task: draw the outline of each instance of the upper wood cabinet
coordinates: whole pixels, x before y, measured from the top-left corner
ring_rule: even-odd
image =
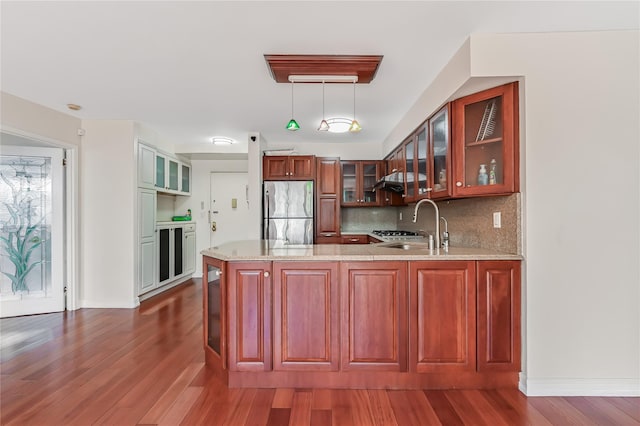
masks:
[[[383,198],[381,192],[374,189],[375,183],[382,178],[384,169],[384,161],[341,161],[342,191],[341,205],[347,207],[381,206],[383,202]]]
[[[294,370],[299,371],[337,371],[339,358],[339,316],[338,293],[338,264],[334,262],[273,262],[273,269],[273,355],[274,371]]]
[[[405,166],[404,161],[404,146],[400,146],[395,151],[385,158],[386,166],[386,175],[394,175],[400,178],[404,185],[404,170]],[[382,205],[387,206],[399,206],[406,205],[404,193],[400,193],[391,191],[380,191],[380,196],[382,199]]]
[[[454,165],[452,195],[456,197],[483,195],[499,195],[519,191],[519,152],[518,97],[518,83],[514,82],[455,100],[452,105],[453,142],[454,146]]]
[[[408,282],[406,272],[407,262],[379,261],[377,262],[342,262],[340,266],[340,281],[341,343],[341,371],[351,370],[407,371],[407,337],[408,329],[407,320]]]
[[[263,156],[263,180],[311,180],[315,179],[315,156],[299,155],[301,156]]]
[[[340,162],[339,158],[329,158],[317,157],[316,162],[316,206],[315,229],[315,244],[330,243],[340,243],[340,225],[341,221],[340,204],[340,190],[341,186],[340,171]]]
[[[410,263],[410,325],[412,323],[410,341],[410,369],[421,373],[430,372],[475,371],[476,348],[475,344],[476,330],[475,324],[476,316],[476,290],[475,261],[419,261]]]
[[[477,368],[479,372],[490,371],[519,371],[521,355],[521,261],[483,261],[478,263],[477,282]]]

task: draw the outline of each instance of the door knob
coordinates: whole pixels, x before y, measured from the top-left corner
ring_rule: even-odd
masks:
[[[263,274],[264,277],[267,278],[271,275],[270,274],[268,271],[265,271]]]
[[[214,233],[217,229],[217,224],[214,220],[211,224],[211,229]]]

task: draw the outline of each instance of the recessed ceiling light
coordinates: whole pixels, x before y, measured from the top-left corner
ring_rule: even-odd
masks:
[[[212,143],[218,145],[228,145],[236,143],[237,142],[233,139],[226,137],[213,137],[212,139]]]
[[[334,133],[343,133],[348,132],[352,124],[353,119],[343,118],[329,118],[325,121],[329,124],[329,132]]]
[[[83,108],[79,105],[70,103],[68,104],[67,105],[68,109],[76,111],[80,110]]]

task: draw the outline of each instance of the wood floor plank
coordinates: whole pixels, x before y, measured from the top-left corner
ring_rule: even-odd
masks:
[[[622,425],[630,425],[637,422],[633,418],[609,403],[604,398],[588,397],[567,397],[566,399],[570,404],[579,409],[580,412],[584,414],[600,426],[605,426],[609,425],[613,426]]]
[[[370,402],[371,414],[375,425],[386,426],[397,426],[398,424],[392,407],[389,398],[387,391],[378,389],[374,390],[367,390],[368,397]]]
[[[266,426],[288,426],[290,417],[291,409],[289,408],[271,408],[270,413]]]
[[[579,426],[598,425],[590,419],[584,414],[574,407],[562,397],[557,398],[541,397],[534,397],[529,399],[530,403],[550,421],[553,425],[574,425]]]
[[[189,365],[178,377],[154,404],[151,408],[143,417],[139,422],[146,424],[153,424],[158,423],[165,413],[171,406],[174,400],[186,389],[197,373],[204,368],[204,362],[197,362]]]
[[[464,423],[451,404],[444,393],[447,391],[437,390],[425,390],[424,392],[430,405],[431,405],[438,418],[443,425],[452,426],[463,426]]]
[[[424,425],[442,425],[433,409],[429,404],[424,393],[420,391],[409,390],[407,391],[389,391],[388,393],[395,416],[399,425],[413,425],[417,426]]]
[[[246,426],[263,425],[267,424],[275,393],[275,389],[257,389],[256,393],[245,423]]]
[[[289,388],[278,388],[275,393],[273,401],[272,408],[291,408],[295,389]]]
[[[608,403],[615,406],[620,410],[624,412],[631,417],[636,421],[640,423],[640,397],[630,397],[626,398],[620,397],[608,397],[603,399]]]
[[[465,425],[470,424],[480,426],[491,426],[479,411],[480,410],[469,401],[462,390],[448,390],[445,395]]]
[[[289,424],[291,426],[306,426],[310,425],[311,419],[312,393],[311,391],[296,391],[293,396]]]
[[[533,426],[553,426],[546,417],[545,417],[534,407],[529,402],[528,398],[516,389],[499,389],[495,391],[500,394],[504,400],[508,402],[514,409],[521,413],[526,420],[526,424]]]
[[[373,425],[374,421],[372,411],[371,404],[366,390],[353,390],[349,392],[352,418],[353,418],[353,425]]]
[[[166,410],[161,418],[157,423],[160,426],[174,426],[179,425],[204,389],[200,387],[187,387],[178,395],[173,403],[168,410]]]
[[[230,407],[226,418],[222,425],[231,426],[236,426],[243,425],[246,421],[248,415],[256,393],[256,389],[250,388],[245,388],[243,389],[238,389],[240,394],[237,403]]]
[[[312,394],[312,409],[317,410],[331,410],[331,390],[327,389],[313,389]]]
[[[332,426],[332,413],[330,409],[311,409],[311,419],[310,426]]]
[[[349,390],[335,389],[331,391],[332,407],[332,426],[353,426],[353,418],[351,414],[351,409],[349,401],[350,399]]]

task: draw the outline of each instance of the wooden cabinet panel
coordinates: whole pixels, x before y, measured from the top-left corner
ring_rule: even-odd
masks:
[[[521,290],[520,286],[521,266],[519,261],[479,261],[478,266],[477,289],[477,329],[478,371],[519,371],[520,367],[521,345],[521,329],[520,306]]]
[[[429,262],[410,262],[411,300],[410,312],[411,340],[410,366],[413,371],[423,372],[475,371],[475,320],[476,316],[475,295],[475,261],[433,261]]]
[[[271,370],[271,298],[270,262],[229,262],[227,270],[229,342],[229,369],[233,371],[266,371]]]
[[[315,156],[263,156],[263,180],[311,180],[315,179]]]
[[[292,179],[301,180],[311,180],[315,179],[315,162],[313,156],[290,156],[289,159],[289,169],[290,175],[288,176]]]
[[[288,156],[263,156],[263,176],[264,180],[283,180],[288,179]]]
[[[341,351],[341,370],[360,369],[395,371],[407,371],[407,295],[406,262],[343,262],[341,266]]]
[[[328,243],[340,243],[340,225],[341,221],[339,196],[341,183],[340,176],[340,162],[339,158],[316,158],[316,169],[317,173],[316,186],[316,206],[315,229],[315,241],[317,244]]]
[[[338,270],[337,263],[323,262],[311,262],[302,264],[298,262],[275,262],[273,266],[274,276],[274,308],[273,353],[274,370],[296,370],[337,371],[339,358],[338,299]]]

